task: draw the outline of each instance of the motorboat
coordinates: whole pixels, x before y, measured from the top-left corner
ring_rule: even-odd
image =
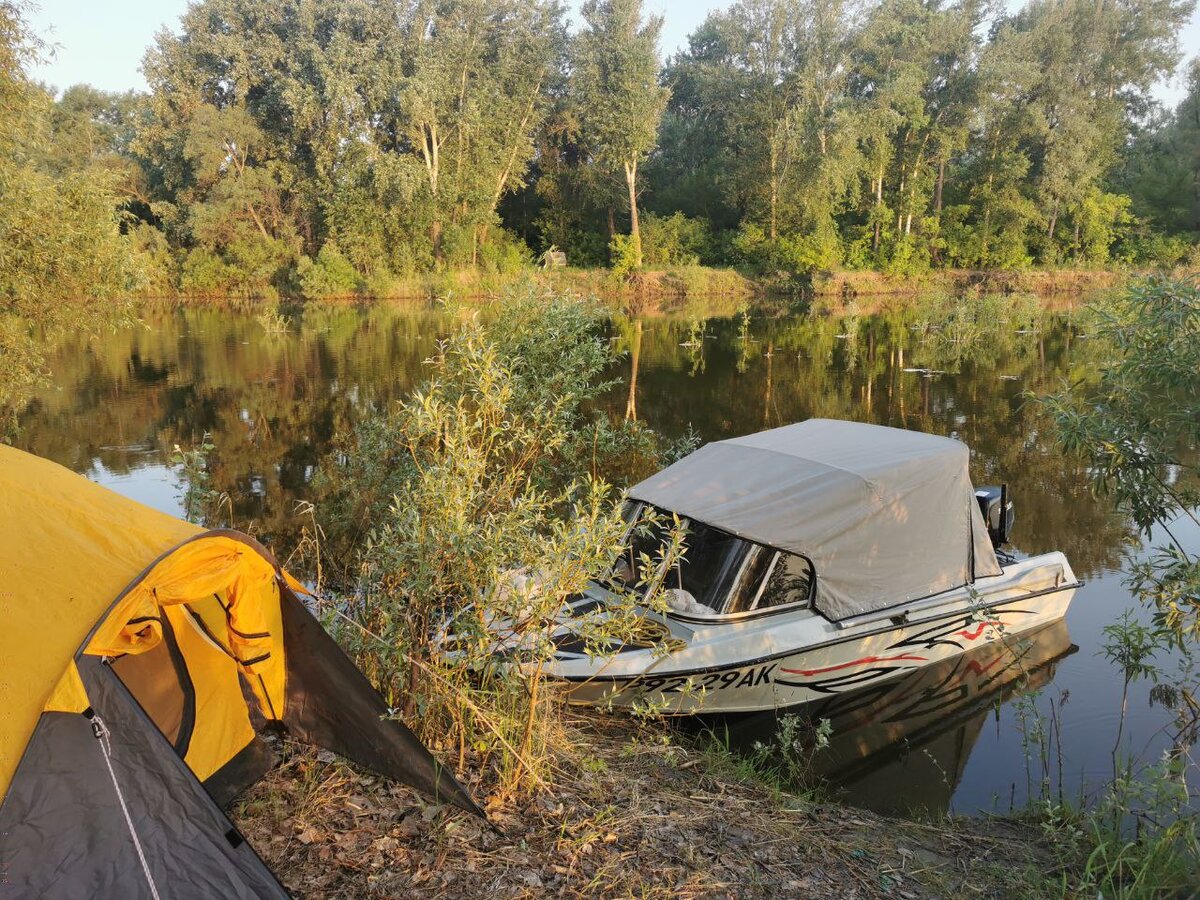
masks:
[[[666,714],[764,711],[817,700],[896,677],[1062,619],[1080,583],[1061,551],[1023,558],[1004,550],[1015,515],[1007,487],[974,489],[969,476],[969,448],[960,440],[902,429],[837,420],[811,420],[706,445],[630,489],[627,507],[628,538],[612,575],[566,603],[544,671],[565,683],[570,702],[623,708],[650,707]],[[626,600],[632,591],[667,598],[644,609],[647,639],[626,641],[597,654],[571,622]],[[679,522],[685,530],[683,557],[647,576],[644,563],[664,541],[664,521]]]

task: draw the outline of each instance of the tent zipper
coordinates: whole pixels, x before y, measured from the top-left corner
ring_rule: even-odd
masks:
[[[131,816],[112,762],[111,734],[100,714],[92,712],[90,716],[91,727],[105,761],[127,826],[153,899],[161,900],[144,851]],[[103,660],[107,665],[109,661],[107,657]]]

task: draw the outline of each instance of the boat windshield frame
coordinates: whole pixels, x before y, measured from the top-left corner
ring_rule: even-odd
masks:
[[[631,538],[646,506],[654,509],[659,516],[676,517],[686,529],[695,524],[745,546],[737,571],[722,596],[722,608],[709,613],[694,613],[668,608],[664,614],[680,621],[704,624],[725,623],[807,609],[815,611],[817,576],[815,566],[809,557],[741,537],[717,526],[690,517],[682,516],[640,500],[629,500],[623,515],[627,524],[623,540],[623,556],[631,547]],[[806,563],[808,585],[805,597],[800,600],[764,607],[759,606],[777,567],[788,557]],[[736,595],[752,566],[763,566],[764,553],[768,556],[764,566],[754,576],[755,586],[747,608],[726,613],[731,597]],[[668,573],[661,566],[651,579],[636,593],[643,598],[662,584]],[[635,589],[614,574],[598,582],[609,590]],[[696,605],[708,606],[696,599]]]

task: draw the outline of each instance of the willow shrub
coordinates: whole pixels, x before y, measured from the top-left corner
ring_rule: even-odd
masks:
[[[350,297],[359,293],[363,280],[350,261],[333,242],[329,241],[323,245],[315,260],[302,255],[296,264],[296,279],[302,296],[308,300],[319,300]]]
[[[120,221],[111,187],[100,174],[73,175],[56,181],[27,167],[9,165],[10,161],[0,158],[0,295],[0,409],[22,404],[44,377],[45,347],[59,335],[69,332],[93,333],[129,319],[129,296],[140,282],[140,272],[130,244],[120,233]]]
[[[620,514],[621,493],[603,477],[608,465],[641,457],[645,469],[667,461],[672,449],[639,424],[611,421],[593,402],[612,385],[604,377],[615,357],[597,309],[570,299],[541,297],[529,292],[511,296],[484,312],[459,311],[460,327],[439,345],[428,381],[392,411],[361,426],[344,449],[341,465],[325,476],[327,532],[336,543],[355,544],[358,567],[344,614],[358,625],[342,632],[408,723],[429,742],[493,773],[501,797],[544,783],[557,734],[561,696],[544,674],[553,650],[551,635],[563,603],[607,571],[618,554],[625,527]],[[644,637],[647,628],[630,595],[609,614],[576,622],[592,650],[599,655],[615,641]],[[515,638],[504,649],[497,646],[488,625],[508,621]],[[657,559],[644,559],[644,571],[655,572],[678,547],[677,534]]]
[[[1146,538],[1161,535],[1164,542],[1130,566],[1130,585],[1138,597],[1154,611],[1156,621],[1181,646],[1200,642],[1200,555],[1175,533],[1175,520],[1200,521],[1200,281],[1194,276],[1184,279],[1154,278],[1142,280],[1094,305],[1089,311],[1093,336],[1104,343],[1109,359],[1091,383],[1074,386],[1041,400],[1055,418],[1062,443],[1088,460],[1094,490],[1110,497],[1117,508],[1128,515]]]

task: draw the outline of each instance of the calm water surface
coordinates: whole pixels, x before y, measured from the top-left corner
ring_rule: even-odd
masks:
[[[961,437],[972,449],[975,484],[1009,482],[1018,508],[1014,542],[1026,554],[1061,548],[1084,581],[1065,624],[1021,643],[1021,665],[988,653],[892,686],[881,694],[838,699],[819,712],[834,723],[834,739],[820,766],[844,787],[850,800],[886,810],[1004,810],[1022,802],[1044,773],[1039,754],[1020,726],[1035,708],[1060,720],[1047,774],[1055,788],[1069,797],[1089,793],[1109,776],[1119,714],[1120,673],[1099,655],[1103,627],[1132,603],[1119,573],[1132,537],[1128,527],[1087,491],[1083,470],[1057,447],[1024,392],[1051,390],[1095,364],[1092,347],[1073,324],[1071,311],[986,315],[983,323],[947,322],[934,304],[923,313],[811,315],[759,312],[724,319],[685,315],[613,323],[611,337],[623,354],[617,373],[623,381],[606,400],[614,415],[635,415],[670,435],[693,429],[705,442],[817,416],[849,418]],[[52,359],[53,380],[22,415],[18,446],[58,461],[141,502],[175,514],[180,511],[179,478],[169,465],[173,445],[193,446],[209,431],[218,449],[213,459],[214,487],[230,494],[235,521],[286,553],[300,526],[294,509],[334,438],[364,416],[403,397],[426,376],[425,360],[451,323],[437,310],[308,308],[285,335],[267,335],[252,314],[209,310],[147,311],[142,326],[66,345]],[[1123,750],[1154,761],[1169,744],[1171,715],[1148,701],[1148,685],[1133,685]],[[744,742],[769,736],[775,723],[758,719],[730,721],[731,736]],[[1200,534],[1193,528],[1186,540],[1200,547]]]

